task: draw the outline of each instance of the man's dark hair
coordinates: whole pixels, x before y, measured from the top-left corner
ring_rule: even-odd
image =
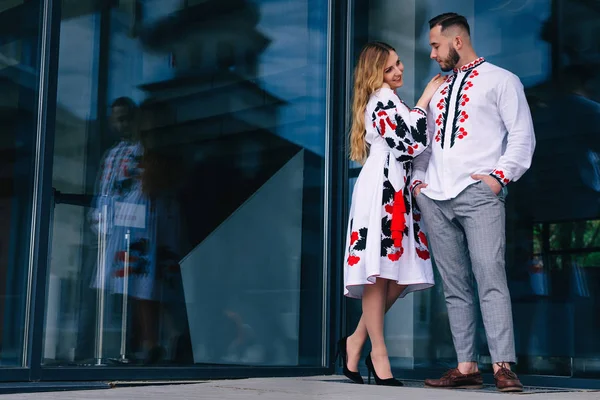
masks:
[[[442,33],[448,28],[454,26],[459,26],[465,29],[470,37],[470,27],[465,17],[456,13],[444,13],[432,18],[429,22],[430,30],[437,26],[441,26]]]

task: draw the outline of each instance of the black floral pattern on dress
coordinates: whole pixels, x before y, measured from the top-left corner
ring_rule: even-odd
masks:
[[[373,126],[386,142],[389,147],[401,154],[395,159],[400,162],[404,162],[411,161],[416,150],[421,146],[427,146],[427,130],[426,113],[422,110],[416,108],[410,111],[420,114],[421,118],[416,121],[416,127],[409,127],[401,116],[396,112],[397,108],[396,104],[390,99],[385,105],[383,102],[378,102],[371,116]],[[389,110],[394,110],[394,115],[387,114]],[[408,108],[405,104],[400,101],[402,105]],[[391,131],[395,134],[390,135]]]
[[[350,222],[350,232],[351,230],[350,239],[348,253],[348,258],[346,261],[349,266],[353,266],[360,262],[361,258],[358,252],[363,252],[366,248],[366,240],[368,232],[368,228],[366,226],[356,230],[353,230],[353,219]]]

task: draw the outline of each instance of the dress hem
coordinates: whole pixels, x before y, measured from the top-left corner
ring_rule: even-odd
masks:
[[[408,281],[404,280],[396,280],[398,279],[377,275],[372,275],[367,278],[367,282],[345,285],[345,291],[344,296],[349,298],[358,299],[362,299],[363,285],[370,285],[374,284],[376,278],[386,279],[394,282],[399,285],[405,285],[407,286],[398,298],[403,298],[408,294],[413,292],[425,290],[435,286],[435,283],[419,280]],[[359,294],[356,289],[360,286]],[[354,290],[350,290],[351,287]]]

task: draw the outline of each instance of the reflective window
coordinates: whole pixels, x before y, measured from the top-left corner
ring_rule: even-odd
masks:
[[[26,366],[23,355],[29,337],[27,311],[30,292],[30,252],[35,178],[39,83],[40,75],[40,46],[41,8],[40,1],[0,1],[0,94],[0,191],[0,367]]]
[[[324,203],[327,12],[327,0],[122,1],[107,9],[108,2],[63,0],[61,23],[57,120],[53,176],[55,196],[43,359],[46,366],[237,364],[246,365],[322,365]]]

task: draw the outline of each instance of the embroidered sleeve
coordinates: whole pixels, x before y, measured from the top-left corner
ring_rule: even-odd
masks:
[[[383,100],[378,102],[372,114],[372,122],[378,133],[386,142],[391,149],[394,156],[398,161],[403,162],[411,160],[416,156],[422,153],[428,145],[427,124],[426,112],[420,108],[416,108],[411,110],[397,99],[389,98],[384,102]],[[403,112],[405,118],[402,117],[398,110],[399,107],[404,107],[406,112]]]
[[[499,88],[497,101],[499,113],[507,132],[507,141],[506,150],[499,160],[495,168],[490,174],[504,186],[512,181],[518,180],[530,167],[536,142],[531,114],[521,82],[515,75],[510,75]]]
[[[424,183],[425,179],[425,175],[428,167],[432,151],[431,146],[428,146],[421,154],[414,158],[413,165],[413,170],[412,181],[410,187],[411,194],[418,184]],[[435,133],[435,123],[432,118],[428,118],[426,126],[427,126],[426,139],[429,145]],[[432,111],[429,109],[429,115],[433,115]]]

